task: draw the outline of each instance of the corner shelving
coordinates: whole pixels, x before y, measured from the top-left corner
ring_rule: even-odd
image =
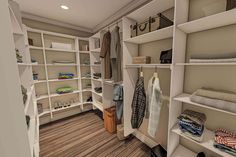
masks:
[[[235,13],[236,15],[236,9],[233,9],[231,10],[216,14],[202,18],[192,21],[177,25],[179,26],[177,27],[186,33],[192,33],[207,30],[216,28],[233,24],[235,24],[236,22]]]
[[[27,92],[27,99],[25,104],[25,108],[24,111],[26,115],[27,113],[27,111],[29,107],[31,98],[32,98],[33,90],[34,90],[34,86],[31,86],[30,91]]]

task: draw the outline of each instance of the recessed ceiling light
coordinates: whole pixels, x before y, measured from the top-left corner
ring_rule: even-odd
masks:
[[[69,7],[65,5],[61,5],[61,8],[67,10],[69,9]]]

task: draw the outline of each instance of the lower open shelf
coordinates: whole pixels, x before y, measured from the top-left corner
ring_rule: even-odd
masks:
[[[233,156],[229,154],[222,151],[221,151],[213,146],[214,142],[214,136],[215,136],[214,132],[209,130],[205,128],[204,133],[204,137],[202,142],[198,142],[184,135],[180,129],[179,128],[178,124],[177,124],[172,128],[172,132],[177,134],[182,137],[194,143],[211,151],[221,156],[226,157],[233,157]]]
[[[179,145],[171,156],[172,157],[195,157],[198,155],[185,147],[181,145]]]
[[[103,112],[104,108],[103,110],[103,106],[102,103],[96,101],[92,103],[94,104],[93,105],[101,111]]]

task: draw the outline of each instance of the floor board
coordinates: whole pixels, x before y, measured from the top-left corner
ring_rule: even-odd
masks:
[[[106,131],[103,126],[103,121],[96,115],[92,112],[87,112],[89,113],[84,114],[51,124],[41,128],[40,131],[40,157],[148,157],[149,148],[139,140],[135,138],[130,139],[125,141],[119,141],[115,134],[111,134]]]

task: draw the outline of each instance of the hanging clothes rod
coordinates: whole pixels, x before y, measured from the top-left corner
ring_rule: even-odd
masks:
[[[115,25],[118,25],[121,21],[122,23],[122,19],[120,19],[118,20],[113,22],[102,28],[102,29],[106,28],[110,29],[109,28]]]
[[[133,68],[140,68],[138,69],[145,68],[155,68],[155,72],[158,68],[162,68],[171,69],[171,65],[163,65],[165,64],[161,65],[152,64],[148,64],[144,65],[146,64],[141,65],[129,64],[131,65],[126,65],[125,67],[126,69]]]

